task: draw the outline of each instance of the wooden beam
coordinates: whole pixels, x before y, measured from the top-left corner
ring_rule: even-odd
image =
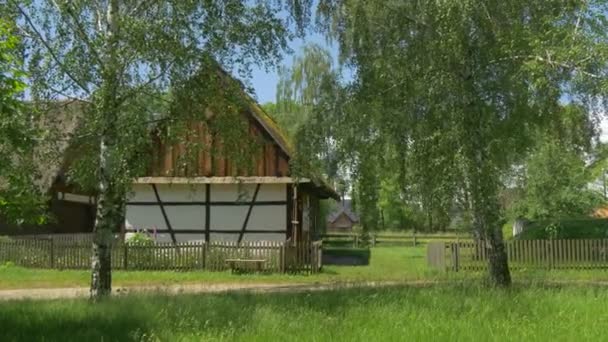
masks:
[[[208,242],[210,241],[210,215],[211,211],[210,202],[210,184],[206,184],[206,193],[205,200],[206,198],[205,209],[205,241]]]
[[[251,201],[244,221],[242,227],[241,231],[238,238],[238,243],[240,244],[242,240],[250,218],[251,213],[258,195],[261,185],[262,184],[257,184],[256,188],[255,190]]]
[[[286,230],[277,229],[277,230],[270,229],[252,230],[248,229],[247,232],[249,234],[285,234]],[[206,230],[202,229],[173,229],[172,231],[175,235],[184,234],[197,234],[206,233]],[[240,234],[241,232],[240,230],[218,229],[213,229],[209,232],[220,234]],[[157,229],[155,233],[161,234],[168,233],[172,232],[166,229]],[[129,230],[126,232],[135,232],[135,230]]]
[[[278,177],[271,176],[265,177],[244,177],[238,176],[236,177],[142,177],[134,179],[134,184],[282,184],[305,183],[311,183],[310,179],[306,178]]]
[[[290,185],[285,185],[286,189],[286,200],[287,204],[286,209],[287,210],[286,215],[286,231],[287,229],[286,239],[288,239],[292,237],[292,230],[289,228],[291,227],[292,215],[293,200],[292,195],[292,189]]]
[[[276,177],[283,176],[283,175],[280,171],[279,166],[280,168],[280,161],[279,146],[277,145],[273,145],[274,147],[274,155],[275,153],[274,160],[274,164],[275,162],[274,169],[274,176],[278,176]]]
[[[227,201],[220,201],[207,203],[206,201],[185,201],[181,202],[177,201],[167,201],[163,202],[164,207],[175,206],[199,206],[203,205],[216,206],[248,206],[251,204],[249,202]],[[282,201],[260,201],[256,202],[256,205],[261,206],[279,206],[286,205],[288,202],[280,200]],[[157,202],[144,202],[135,201],[131,202],[128,202],[127,205],[134,206],[154,206],[158,204]]]
[[[157,202],[160,207],[164,220],[168,230],[170,231],[171,238],[173,243],[176,244],[176,238],[169,220],[167,215],[163,204],[161,200],[157,189],[156,184],[151,184],[152,187],[154,191]]]

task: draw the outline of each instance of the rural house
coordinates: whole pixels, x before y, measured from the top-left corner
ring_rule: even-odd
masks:
[[[157,133],[160,127],[149,135],[153,141],[150,162],[146,172],[134,179],[125,210],[125,226],[118,229],[127,234],[144,230],[160,242],[209,241],[305,241],[316,238],[319,222],[319,200],[330,198],[339,199],[338,194],[318,177],[295,177],[291,173],[289,164],[293,154],[292,148],[276,123],[260,106],[242,91],[246,104],[240,111],[240,117],[248,128],[240,142],[231,146],[255,143],[256,150],[251,167],[239,167],[223,153],[221,137],[212,134],[205,120],[188,122],[188,132],[194,132],[187,139],[208,148],[198,150],[188,163],[183,162],[187,149],[183,140],[163,141]],[[95,218],[95,194],[80,191],[78,186],[69,182],[65,170],[70,158],[66,157],[61,162],[46,168],[45,173],[53,175],[46,181],[51,200],[50,207],[54,220],[44,227],[36,228],[40,233],[73,233],[92,232]],[[54,128],[73,133],[78,125],[78,115],[71,112],[76,105],[68,103],[53,124]],[[223,113],[216,109],[208,118]],[[67,144],[60,148],[67,153],[70,149]],[[35,232],[31,226],[27,233]],[[6,225],[0,229],[7,231]]]

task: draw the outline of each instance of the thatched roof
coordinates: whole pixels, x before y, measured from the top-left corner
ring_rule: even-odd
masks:
[[[334,211],[329,214],[327,218],[327,222],[332,223],[336,221],[344,213],[351,221],[355,223],[359,222],[359,218],[357,214],[353,212],[352,204],[352,200],[343,200]]]
[[[42,139],[35,152],[35,157],[37,161],[37,168],[40,176],[35,182],[44,192],[51,188],[57,177],[62,175],[67,165],[67,152],[72,145],[73,139],[81,125],[85,108],[87,103],[80,101],[58,101],[42,103],[37,109],[40,113],[40,123],[39,128],[42,132]]]

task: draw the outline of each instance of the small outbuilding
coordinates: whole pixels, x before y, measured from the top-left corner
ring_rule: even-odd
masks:
[[[347,199],[343,199],[334,211],[329,214],[327,218],[327,230],[330,232],[352,232],[354,225],[359,224],[359,217],[354,211],[352,207],[352,201]]]

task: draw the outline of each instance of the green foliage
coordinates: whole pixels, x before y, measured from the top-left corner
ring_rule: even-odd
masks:
[[[356,248],[334,247],[333,247],[323,249],[323,254],[326,255],[342,257],[352,257],[360,259],[366,261],[365,264],[369,264],[369,260],[371,259],[371,250],[368,248]]]
[[[327,231],[327,218],[337,207],[336,202],[332,199],[325,200],[319,200],[319,210],[317,216],[317,225],[318,231],[321,235]]]
[[[527,162],[525,176],[523,182],[523,196],[515,205],[514,211],[516,215],[535,220],[544,220],[554,218],[580,217],[588,215],[603,202],[601,196],[593,190],[589,189],[588,185],[592,180],[585,164],[585,160],[568,147],[553,140],[545,140],[531,155]]]
[[[584,219],[543,220],[534,221],[528,224],[526,228],[521,234],[516,237],[520,239],[604,239],[608,238],[608,219],[597,219],[588,218]]]
[[[337,150],[347,150],[354,160],[381,155],[380,168],[398,173],[403,192],[411,193],[429,217],[442,216],[449,210],[469,211],[474,230],[497,247],[502,243],[500,230],[506,219],[499,198],[500,190],[505,187],[507,170],[522,160],[537,136],[539,127],[548,128],[561,117],[562,99],[566,97],[586,115],[596,115],[606,109],[608,50],[608,22],[604,19],[608,6],[605,1],[565,2],[559,0],[527,1],[482,1],[478,0],[442,1],[379,2],[356,0],[338,4],[332,0],[322,6],[320,20],[324,29],[339,42],[341,58],[354,72],[353,81],[334,96],[319,114],[317,119],[335,123],[333,140]],[[498,283],[507,284],[509,279],[506,256],[499,250],[490,272]],[[563,135],[563,139],[572,138],[576,135]],[[573,110],[572,117],[580,114]]]
[[[40,223],[44,221],[43,210],[44,197],[40,192],[34,181],[39,173],[31,154],[35,145],[36,131],[32,121],[35,115],[20,99],[26,87],[24,80],[25,74],[21,60],[21,41],[15,33],[16,29],[11,23],[0,15],[0,176],[0,217],[11,223]],[[0,5],[0,10],[5,10],[4,5]]]

